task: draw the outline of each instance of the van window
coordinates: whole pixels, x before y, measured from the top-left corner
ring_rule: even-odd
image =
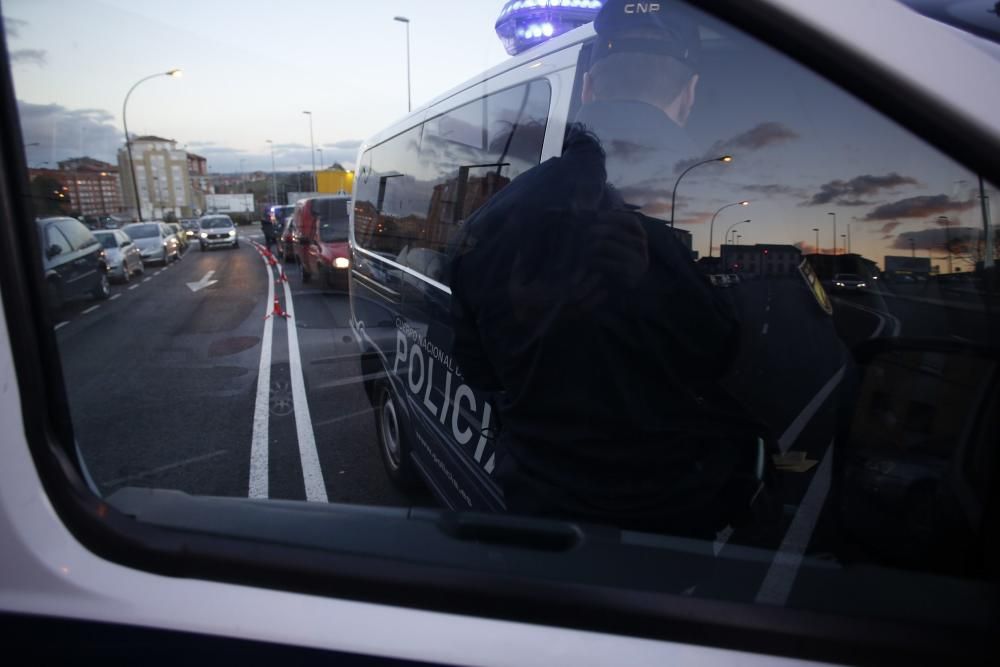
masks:
[[[409,130],[369,150],[362,159],[369,162],[357,185],[356,234],[360,246],[404,263],[412,249],[420,248],[443,256],[465,219],[518,175],[538,164],[541,154],[551,93],[547,81],[538,80],[480,98],[428,120],[422,127]],[[438,271],[438,278],[447,279],[444,271]]]
[[[48,224],[45,228],[45,238],[46,244],[44,249],[46,252],[53,246],[57,246],[60,250],[59,254],[64,256],[72,251],[72,247],[66,238],[55,224]]]
[[[324,242],[348,241],[348,224],[349,220],[348,209],[349,199],[315,199],[311,207],[313,216],[318,220],[320,240]]]

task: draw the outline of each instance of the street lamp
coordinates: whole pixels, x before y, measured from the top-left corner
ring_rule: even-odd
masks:
[[[278,204],[277,198],[276,175],[275,168],[274,147],[272,139],[265,140],[270,146],[272,166],[272,200],[274,206]]]
[[[677,188],[682,178],[689,172],[699,166],[716,162],[728,163],[732,161],[732,156],[728,155],[724,155],[719,157],[699,162],[692,165],[683,171],[677,179],[672,191],[671,206],[671,213],[670,226],[674,228],[675,216],[675,204]]]
[[[812,228],[812,231],[814,231],[816,235],[816,243],[815,254],[819,254],[820,253],[819,242],[819,228]]]
[[[313,119],[311,110],[301,112],[309,117],[310,137],[310,144],[312,165],[313,181],[313,187],[312,192],[317,192],[316,168],[315,161],[315,151],[313,135]]]
[[[740,222],[734,223],[730,225],[726,232],[725,237],[727,243],[728,243],[729,235],[732,230],[738,225],[750,223],[751,222],[750,218]]]
[[[325,168],[324,164],[325,164],[323,156],[323,150],[322,148],[318,148],[315,150],[319,153],[320,159],[320,170],[324,170]]]
[[[127,126],[127,119],[126,115],[127,107],[127,103],[132,92],[142,83],[148,80],[161,76],[168,76],[176,79],[182,75],[182,70],[175,68],[166,72],[158,73],[145,77],[136,82],[129,90],[126,95],[123,104],[123,123],[126,140],[126,144],[130,171],[136,203],[138,220],[143,222],[141,204],[131,148],[131,143]]]
[[[410,33],[409,26],[410,22],[408,18],[401,16],[394,17],[394,21],[404,23],[406,27],[406,46],[407,68],[407,85],[408,107],[408,113],[412,110],[411,99],[410,57]]]
[[[735,206],[748,206],[750,202],[745,200],[743,201],[727,204],[718,209],[712,217],[710,225],[709,248],[708,258],[712,258],[714,231],[714,222],[719,213],[727,208]]]
[[[833,254],[836,256],[838,248],[837,249],[837,244],[836,237],[837,239],[836,230],[836,212],[828,212],[828,215],[833,216]]]

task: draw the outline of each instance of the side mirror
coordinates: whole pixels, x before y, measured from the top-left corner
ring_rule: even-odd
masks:
[[[50,259],[62,253],[62,248],[55,244],[48,247],[46,252],[46,256]]]

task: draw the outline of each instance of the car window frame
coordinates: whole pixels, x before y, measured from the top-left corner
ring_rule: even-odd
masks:
[[[40,268],[37,234],[15,234],[9,225],[0,227],[1,246],[10,249],[0,267],[0,277],[23,410],[25,434],[45,492],[64,525],[87,549],[114,562],[165,575],[200,577],[278,590],[293,590],[416,607],[668,639],[782,655],[846,661],[907,660],[904,638],[913,628],[898,626],[889,643],[898,642],[904,654],[894,656],[878,638],[885,625],[836,621],[819,628],[829,618],[757,607],[745,610],[698,600],[671,599],[671,613],[666,617],[658,599],[622,599],[609,592],[597,616],[569,591],[562,602],[512,586],[506,594],[496,589],[502,582],[469,581],[469,573],[419,571],[400,563],[366,564],[363,558],[339,555],[318,566],[290,547],[269,547],[248,555],[245,543],[181,530],[169,530],[140,525],[107,506],[91,492],[72,445],[72,431],[51,320],[42,306],[44,294],[28,278]],[[831,36],[820,34],[788,13],[753,3],[728,3],[692,0],[692,4],[756,37],[863,100],[946,155],[993,182],[1000,182],[1000,166],[996,161],[1000,141],[915,89],[880,77],[881,68],[844,48]],[[2,46],[2,81],[4,142],[0,163],[1,205],[7,219],[30,219],[24,200],[12,193],[29,191],[6,45]],[[525,607],[525,601],[533,599],[536,607]],[[289,571],[301,565],[301,573]]]

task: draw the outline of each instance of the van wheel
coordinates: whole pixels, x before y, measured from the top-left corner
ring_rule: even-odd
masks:
[[[377,384],[375,391],[375,416],[380,454],[387,473],[394,484],[403,491],[413,491],[417,486],[417,480],[410,457],[410,450],[403,427],[402,416],[396,405],[396,400],[391,387],[387,382],[382,381]]]

